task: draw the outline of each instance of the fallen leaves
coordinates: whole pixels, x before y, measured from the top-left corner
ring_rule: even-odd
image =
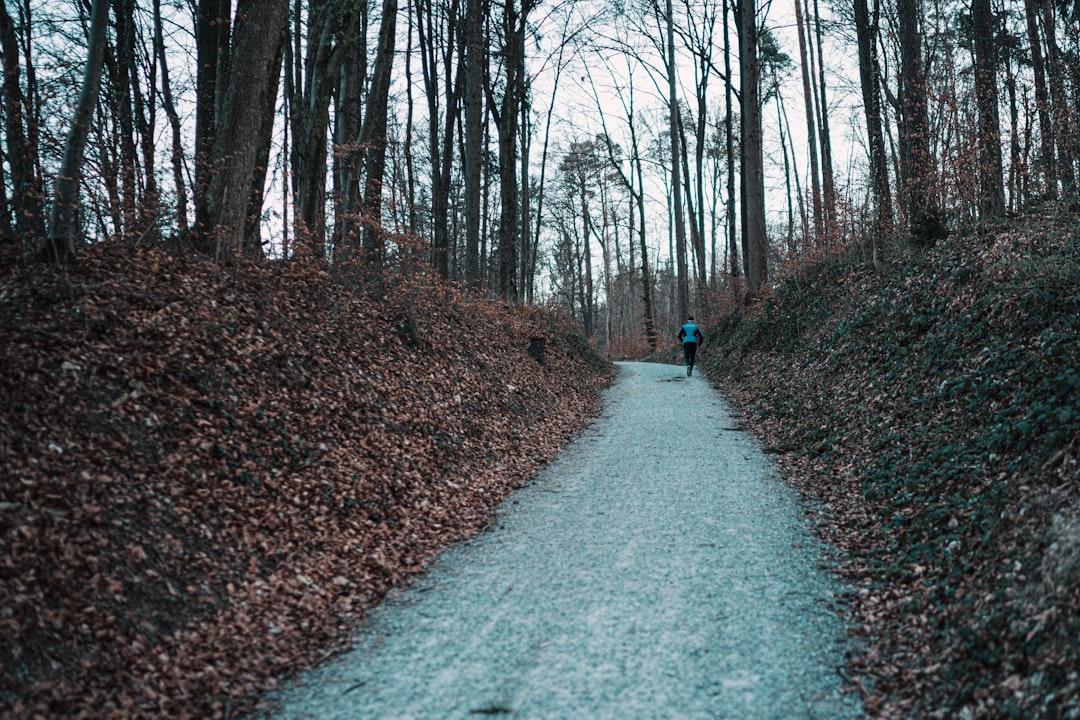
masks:
[[[13,717],[226,717],[251,708],[262,690],[340,646],[351,623],[395,584],[418,572],[435,549],[480,529],[501,499],[530,476],[595,412],[606,375],[563,318],[542,308],[515,309],[402,277],[383,294],[371,294],[309,266],[222,268],[150,249],[132,257],[117,248],[95,246],[65,274],[46,269],[32,277],[10,268],[4,273],[0,326],[0,453],[6,459],[0,492],[0,714]],[[540,335],[548,339],[545,366],[527,356],[528,341]],[[415,326],[416,344],[396,332],[406,316]]]

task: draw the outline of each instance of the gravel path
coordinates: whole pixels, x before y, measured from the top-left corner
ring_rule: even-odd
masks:
[[[607,397],[604,414],[529,486],[510,497],[492,530],[446,552],[420,581],[392,595],[359,629],[355,649],[303,678],[279,696],[281,718],[453,719],[482,717],[615,719],[700,718],[747,720],[860,717],[856,696],[842,694],[837,669],[843,662],[844,632],[832,607],[840,587],[821,565],[824,550],[810,535],[796,496],[780,482],[751,437],[736,430],[728,407],[703,377],[686,378],[682,366],[626,363]]]

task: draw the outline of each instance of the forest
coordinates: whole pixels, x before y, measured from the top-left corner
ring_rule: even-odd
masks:
[[[86,243],[162,244],[192,249],[226,263],[238,257],[412,268],[509,302],[551,302],[569,310],[590,337],[619,354],[657,348],[659,332],[693,309],[706,315],[724,302],[767,292],[771,271],[836,247],[858,245],[881,268],[911,244],[926,247],[954,229],[1076,198],[1080,72],[1077,6],[1052,0],[949,2],[745,3],[632,0],[625,2],[358,1],[254,2],[215,0],[48,3],[20,0],[2,8],[4,154],[0,187],[0,238],[7,261],[75,262]]]
[[[447,544],[483,529],[492,510],[594,416],[614,357],[672,360],[673,329],[692,312],[709,331],[701,363],[795,484],[816,503],[818,531],[845,557],[839,571],[853,589],[842,611],[853,644],[843,675],[871,717],[1076,717],[1080,689],[1076,618],[1080,616],[1080,374],[1080,259],[1076,236],[1080,164],[1080,3],[1068,0],[791,0],[415,0],[6,0],[0,7],[0,458],[0,715],[16,717],[239,717],[285,677],[336,652],[352,623]]]

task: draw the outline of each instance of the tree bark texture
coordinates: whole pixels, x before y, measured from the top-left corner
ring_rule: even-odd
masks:
[[[901,100],[902,118],[900,126],[900,147],[901,193],[909,227],[920,221],[928,206],[931,168],[928,144],[927,98],[923,68],[921,26],[922,13],[920,0],[897,0],[901,57]]]
[[[362,246],[367,261],[374,267],[382,267],[385,253],[385,233],[382,227],[382,194],[386,155],[388,103],[390,85],[394,59],[398,5],[397,0],[383,0],[379,37],[373,76],[370,83],[360,144],[365,148],[365,182],[363,205],[365,214]]]
[[[1057,44],[1056,21],[1056,11],[1052,0],[1042,0],[1043,32],[1046,44],[1046,73],[1053,105],[1053,115],[1054,137],[1057,147],[1057,170],[1066,193],[1071,196],[1076,196],[1076,175],[1073,164],[1076,159],[1074,152],[1075,122],[1071,115],[1066,89],[1066,81],[1061,51]]]
[[[338,79],[338,87],[335,96],[334,131],[335,217],[333,241],[335,254],[347,252],[360,246],[361,230],[360,217],[362,212],[360,186],[363,151],[359,141],[362,128],[363,86],[367,72],[367,46],[368,2],[360,2],[360,11],[351,34],[352,42],[347,48]]]
[[[975,52],[975,84],[979,118],[978,149],[979,177],[979,203],[980,215],[984,218],[999,217],[1004,211],[1005,204],[996,72],[997,66],[997,52],[994,34],[994,18],[990,0],[972,0],[972,18]]]
[[[288,0],[251,0],[239,5],[228,73],[215,123],[213,148],[209,165],[211,171],[206,196],[207,225],[201,229],[205,237],[205,243],[218,260],[229,260],[241,252],[246,232],[252,179],[256,170],[267,103],[272,102],[270,76],[280,69],[274,62],[281,58],[279,40],[283,38],[288,17]]]
[[[487,70],[487,56],[483,33],[486,4],[483,0],[466,0],[466,16],[463,28],[464,42],[463,54],[464,138],[462,165],[464,187],[465,239],[465,282],[470,289],[477,289],[479,281],[479,258],[481,191],[481,164],[484,138],[483,123],[484,116],[483,97],[484,80]]]
[[[206,202],[206,197],[211,175],[218,107],[228,64],[229,44],[231,17],[231,0],[198,0],[195,29],[196,49],[196,118],[195,141],[195,220],[201,234],[200,243],[206,251],[211,249],[203,243],[210,224]]]

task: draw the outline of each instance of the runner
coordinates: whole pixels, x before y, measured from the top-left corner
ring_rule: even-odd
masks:
[[[691,376],[695,359],[697,348],[700,342],[703,342],[704,337],[700,329],[694,322],[694,317],[689,315],[686,323],[682,325],[677,338],[683,342],[684,358],[687,369],[687,377]]]

